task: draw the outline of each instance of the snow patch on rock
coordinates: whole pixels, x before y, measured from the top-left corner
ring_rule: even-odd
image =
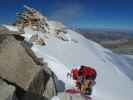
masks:
[[[17,26],[9,25],[1,25],[3,26],[9,30],[12,31],[19,32],[19,30]]]

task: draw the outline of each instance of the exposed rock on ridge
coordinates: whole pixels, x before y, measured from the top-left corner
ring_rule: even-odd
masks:
[[[17,37],[12,35],[6,34],[1,34],[0,37],[0,78],[4,81],[6,81],[14,87],[16,87],[16,92],[12,91],[12,94],[16,95],[16,98],[18,98],[18,100],[45,100],[49,99],[55,95],[57,94],[56,87],[53,79],[54,76],[55,78],[54,73],[52,77],[51,75],[52,71],[48,68],[47,64],[42,63],[40,59],[36,57],[32,51],[31,52],[30,46],[26,45],[25,42],[18,40],[14,37]],[[46,71],[45,69],[46,67]],[[13,100],[12,98],[11,100]],[[35,58],[32,58],[33,57]],[[40,98],[42,99],[39,99]]]

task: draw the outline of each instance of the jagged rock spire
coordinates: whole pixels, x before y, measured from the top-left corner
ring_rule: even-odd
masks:
[[[46,32],[48,29],[47,17],[43,16],[40,12],[33,8],[26,5],[24,5],[24,9],[17,13],[16,16],[17,16],[16,25],[21,29],[22,29],[27,26],[32,26],[30,27],[37,31],[39,31]]]

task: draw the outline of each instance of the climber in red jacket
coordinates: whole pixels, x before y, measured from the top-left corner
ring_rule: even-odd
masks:
[[[71,71],[73,79],[76,80],[76,85],[78,88],[78,90],[79,88],[81,92],[88,95],[91,95],[92,91],[92,88],[94,84],[95,86],[95,81],[97,74],[95,69],[91,67],[82,65],[81,64],[80,69],[75,68],[77,69],[72,69],[72,71]]]

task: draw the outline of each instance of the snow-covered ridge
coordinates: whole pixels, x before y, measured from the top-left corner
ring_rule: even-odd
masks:
[[[29,26],[24,27],[24,32],[23,36],[25,37],[26,41],[33,43],[32,49],[38,57],[42,57],[44,62],[48,62],[49,66],[52,70],[57,76],[59,80],[62,80],[65,84],[66,88],[69,88],[74,86],[74,84],[72,80],[67,77],[67,73],[74,67],[77,67],[83,64],[86,65],[93,67],[96,69],[98,74],[96,82],[96,86],[94,87],[94,91],[92,96],[94,100],[131,100],[133,97],[132,92],[133,94],[133,66],[133,56],[121,55],[116,54],[109,50],[94,42],[95,41],[88,40],[79,34],[71,30],[66,28],[65,26],[60,23],[51,21],[47,21],[48,27],[46,24],[45,28],[45,32],[44,32],[40,30],[34,30],[33,27]],[[37,40],[39,40],[42,39],[45,43],[46,41],[46,45],[40,45],[37,44]],[[15,31],[15,28],[8,26],[7,28],[12,31],[14,29]],[[33,36],[38,36],[33,38]],[[74,41],[72,40],[76,41],[78,42],[72,42]]]
[[[96,98],[93,100],[115,100],[130,100],[132,97],[133,87],[133,83],[131,79],[129,78],[132,78],[132,71],[127,67],[131,67],[133,64],[131,64],[132,58],[127,58],[131,60],[130,61],[125,60],[125,56],[124,58],[123,55],[114,54],[113,52],[109,50],[104,48],[98,44],[90,40],[85,39],[85,38],[77,33],[72,31],[73,30],[67,30],[72,38],[78,40],[78,43],[70,42],[64,42],[55,38],[53,38],[49,39],[46,46],[42,46],[34,45],[33,49],[34,48],[38,49],[34,51],[36,52],[36,53],[45,59],[43,60],[50,63],[50,66],[52,62],[54,69],[51,67],[58,77],[61,80],[68,86],[72,85],[73,86],[70,80],[66,81],[64,80],[68,78],[67,77],[65,73],[68,71],[69,72],[72,67],[81,65],[82,64],[88,65],[96,68],[98,75],[96,82],[97,82],[96,86],[94,88],[93,98]],[[129,75],[127,76],[128,71],[131,71]],[[51,60],[51,57],[55,59],[57,60]],[[59,69],[57,70],[55,72],[55,69]],[[48,55],[50,56],[45,56]],[[63,67],[65,66],[66,68]]]
[[[4,27],[11,31],[18,32],[19,30],[17,26],[7,25],[3,25],[3,27]]]

